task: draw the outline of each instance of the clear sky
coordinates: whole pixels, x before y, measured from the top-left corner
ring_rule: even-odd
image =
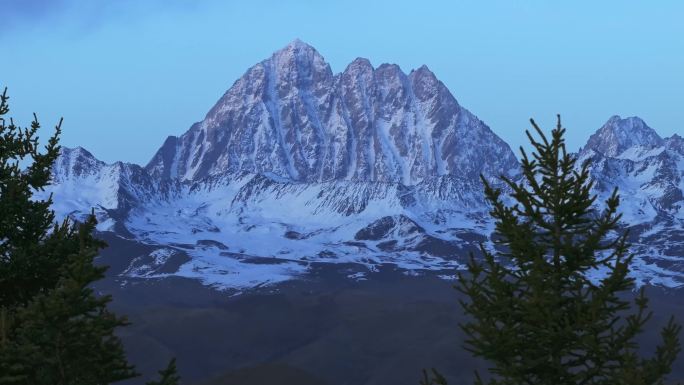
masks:
[[[581,0],[571,1],[516,0],[382,1],[365,0],[325,1],[301,0],[198,1],[164,0],[0,0],[0,87],[8,87],[13,117],[26,125],[35,111],[46,128],[64,116],[63,146],[83,146],[105,161],[123,160],[145,165],[167,136],[183,134],[193,122],[201,120],[214,103],[247,69],[297,37],[314,46],[338,73],[357,56],[368,58],[376,67],[384,62],[397,63],[406,72],[425,64],[445,83],[460,103],[482,119],[515,149],[526,142],[523,133],[531,116],[550,129],[557,113],[562,113],[571,150],[577,150],[611,115],[640,116],[663,136],[684,132],[684,1]]]

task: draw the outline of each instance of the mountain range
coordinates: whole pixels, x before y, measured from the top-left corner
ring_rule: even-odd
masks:
[[[338,264],[348,279],[365,280],[382,268],[398,269],[409,275],[433,273],[449,279],[481,241],[488,245],[493,227],[483,195],[480,174],[497,186],[499,174],[518,179],[520,165],[510,147],[485,124],[461,105],[425,65],[406,74],[397,65],[383,64],[374,68],[367,59],[356,59],[337,75],[315,49],[298,39],[251,68],[228,89],[203,119],[179,137],[169,136],[146,166],[118,162],[106,165],[83,148],[63,148],[53,170],[53,184],[38,196],[52,195],[57,216],[81,219],[94,209],[99,221],[98,230],[153,247],[152,252],[131,256],[122,278],[189,277],[216,288],[237,291],[304,277],[319,264]],[[613,116],[589,138],[577,155],[581,161],[590,158],[595,194],[604,199],[618,186],[622,197],[623,227],[628,230],[636,256],[633,273],[639,282],[675,288],[683,284],[684,228],[684,139],[676,134],[664,139],[641,119]]]

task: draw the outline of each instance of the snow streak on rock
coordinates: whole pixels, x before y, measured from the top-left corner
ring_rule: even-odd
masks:
[[[94,208],[100,222],[99,229],[157,247],[156,251],[132,260],[125,274],[131,277],[158,278],[173,275],[189,277],[220,288],[251,288],[301,276],[320,263],[354,263],[372,272],[385,263],[412,272],[431,269],[450,277],[480,242],[488,243],[492,228],[478,175],[482,174],[491,181],[502,174],[516,179],[519,165],[510,148],[473,114],[464,109],[426,66],[404,74],[397,65],[383,64],[375,69],[367,59],[355,59],[341,74],[334,74],[319,52],[298,40],[246,71],[204,117],[180,137],[169,137],[146,167],[123,163],[105,164],[81,148],[63,149],[54,169],[54,184],[38,195],[53,193],[57,215],[81,219]],[[591,157],[595,191],[603,200],[617,186],[621,193],[624,225],[630,229],[638,256],[634,271],[640,282],[676,287],[683,283],[681,259],[684,251],[684,140],[677,135],[663,139],[640,119],[615,117],[593,134],[578,155],[581,161]],[[356,272],[351,279],[372,279],[372,275]]]
[[[511,172],[517,165],[515,157],[507,145],[482,122],[462,107],[429,69],[424,66],[405,75],[397,65],[384,64],[375,69],[366,59],[356,59],[341,74],[333,75],[330,67],[315,49],[300,41],[294,42],[248,70],[226,93],[208,113],[204,120],[194,125],[178,139],[170,136],[145,169],[156,177],[192,180],[239,171],[274,175],[291,181],[308,183],[341,180],[391,182],[413,185],[429,177],[448,175],[476,178],[482,173],[489,175]]]

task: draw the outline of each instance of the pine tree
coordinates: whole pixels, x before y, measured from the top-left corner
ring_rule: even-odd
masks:
[[[531,123],[540,139],[536,139],[526,130],[527,135],[535,151],[530,159],[521,147],[523,181],[517,182],[502,176],[503,181],[511,190],[512,205],[507,204],[500,189],[493,188],[483,177],[485,195],[492,208],[490,213],[496,224],[493,241],[497,247],[493,252],[481,245],[482,262],[471,256],[466,274],[459,274],[456,288],[468,298],[460,303],[471,321],[460,325],[466,335],[466,350],[490,362],[491,385],[546,384],[550,385],[579,384],[662,384],[680,349],[678,337],[680,327],[671,319],[661,332],[662,342],[652,358],[640,358],[635,340],[653,314],[647,310],[648,302],[642,287],[633,302],[624,298],[635,288],[634,279],[627,274],[634,255],[630,254],[626,231],[620,234],[619,196],[616,188],[601,211],[594,209],[596,196],[591,194],[592,183],[589,177],[589,161],[576,168],[576,155],[567,154],[559,115],[558,123],[549,140],[532,119]],[[604,269],[603,278],[592,280],[587,274]],[[484,384],[476,372],[476,384]]]
[[[21,128],[3,117],[9,112],[6,89],[0,97],[0,384],[43,385],[101,385],[131,378],[137,375],[126,359],[121,341],[113,334],[116,328],[127,324],[125,318],[116,316],[106,308],[111,297],[96,295],[91,287],[92,283],[104,277],[107,268],[93,265],[93,259],[106,244],[92,235],[97,223],[93,214],[84,223],[78,224],[66,220],[59,225],[54,222],[54,213],[49,209],[53,199],[41,200],[33,199],[33,192],[41,190],[49,183],[51,168],[59,153],[58,141],[61,130],[61,119],[52,137],[48,140],[44,153],[40,153],[37,132],[40,126],[35,116],[30,128]],[[175,385],[179,378],[166,375],[164,385]]]
[[[54,237],[49,231],[54,223],[54,215],[49,209],[52,200],[32,200],[32,191],[41,190],[49,182],[51,166],[59,154],[58,138],[61,131],[61,122],[57,125],[55,134],[48,141],[45,153],[40,153],[36,133],[40,126],[35,116],[30,128],[21,128],[16,126],[11,118],[7,121],[4,116],[9,112],[7,89],[0,97],[0,240],[0,307],[6,312],[13,307],[26,304],[33,296],[55,286],[57,281],[59,269],[65,262],[65,256],[52,252],[52,247],[48,246]],[[22,170],[21,163],[31,160],[31,164]]]
[[[169,363],[166,369],[159,371],[160,379],[161,380],[157,381],[147,382],[146,385],[175,385],[179,382],[180,378],[177,373],[176,361],[174,357]]]
[[[13,369],[5,373],[12,373],[12,378],[0,378],[0,383],[37,384],[107,384],[136,376],[132,366],[127,363],[121,342],[114,334],[114,328],[128,324],[124,318],[118,317],[108,311],[106,306],[112,299],[108,296],[96,296],[89,284],[104,277],[105,267],[93,266],[93,260],[102,242],[94,239],[91,234],[96,223],[92,215],[89,220],[76,228],[67,222],[55,228],[54,233],[64,242],[58,246],[66,253],[66,264],[60,268],[60,277],[54,288],[36,295],[27,305],[19,307],[14,315],[10,338],[2,350],[2,361]]]

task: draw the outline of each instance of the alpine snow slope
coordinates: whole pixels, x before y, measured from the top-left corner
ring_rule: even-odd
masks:
[[[83,148],[63,149],[55,166],[53,185],[40,194],[52,194],[57,215],[81,219],[94,209],[100,223],[98,229],[156,248],[150,254],[134,256],[122,276],[139,278],[188,277],[221,289],[242,290],[304,276],[317,263],[350,265],[349,279],[370,279],[379,266],[391,266],[412,275],[431,270],[449,277],[479,242],[488,242],[492,228],[478,175],[482,174],[496,185],[499,174],[517,178],[519,163],[508,145],[460,104],[425,65],[406,74],[396,65],[384,64],[374,68],[367,59],[355,59],[342,73],[336,74],[313,47],[297,40],[251,68],[220,98],[203,119],[179,137],[169,136],[146,167],[124,163],[104,164]],[[581,159],[592,158],[596,193],[605,198],[617,186],[621,193],[625,227],[629,229],[637,258],[634,273],[640,282],[676,288],[683,283],[681,260],[684,250],[684,139],[676,135],[665,140],[638,118],[622,119],[616,115],[592,136],[578,154]]]

